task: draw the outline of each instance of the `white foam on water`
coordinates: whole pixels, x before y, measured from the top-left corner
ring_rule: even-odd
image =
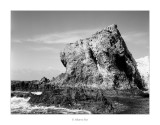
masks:
[[[37,95],[41,95],[43,93],[41,92],[31,92],[32,94]]]
[[[38,114],[40,112],[46,114],[47,114],[49,109],[50,111],[52,110],[56,112],[58,112],[64,114],[90,114],[92,113],[86,110],[70,109],[60,107],[50,106],[46,107],[48,106],[41,106],[35,105],[33,106],[29,103],[28,102],[30,98],[31,97],[26,98],[14,97],[12,98],[11,99],[11,113],[19,113],[17,114],[26,113],[26,114],[33,113]]]
[[[139,71],[142,78],[142,80],[143,78],[146,85],[146,88],[150,89],[149,88],[149,80],[150,76],[149,69],[149,57],[147,56],[144,57],[136,60],[137,64],[137,67]]]
[[[29,105],[28,100],[31,98],[24,98],[16,97],[12,97],[11,100],[11,112],[22,112],[22,113],[26,111],[27,111],[30,106],[30,103]]]

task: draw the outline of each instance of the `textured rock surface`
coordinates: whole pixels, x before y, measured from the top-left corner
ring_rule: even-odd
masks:
[[[38,80],[28,81],[17,81],[13,80],[12,82],[11,80],[11,90],[14,91],[35,91],[39,90],[40,82]]]
[[[75,85],[84,84],[89,86],[89,85],[97,87],[107,88],[128,89],[134,87],[138,87],[139,89],[143,89],[144,87],[141,77],[138,71],[136,66],[136,62],[127,48],[127,47],[117,27],[117,25],[113,24],[94,34],[89,38],[79,40],[74,43],[67,44],[63,51],[60,53],[61,61],[66,68],[66,72],[63,76],[62,80],[55,82],[58,84],[70,84]]]
[[[50,82],[50,80],[45,77],[43,77],[40,81],[41,84],[44,84]]]
[[[51,89],[52,86],[50,84],[50,80],[45,77],[44,77],[39,81],[40,80],[25,81],[17,81],[15,80],[11,81],[11,90],[14,91],[40,91],[44,89]]]

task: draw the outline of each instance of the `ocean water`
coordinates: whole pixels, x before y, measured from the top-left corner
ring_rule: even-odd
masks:
[[[11,114],[91,114],[91,112],[86,110],[76,109],[69,109],[61,107],[49,106],[36,105],[32,105],[28,102],[30,98],[31,97],[26,98],[22,97],[17,97],[15,96],[11,98]],[[108,99],[112,100],[113,104],[113,106],[115,109],[113,113],[116,114],[149,114],[149,98],[137,97],[108,97]],[[39,95],[43,93],[41,92],[32,92],[32,94],[34,94]],[[27,92],[20,92],[23,93],[29,93]]]
[[[11,114],[91,114],[91,112],[85,110],[69,109],[60,107],[50,106],[47,107],[47,106],[32,105],[29,103],[28,102],[30,98],[29,96],[28,98],[16,97],[15,96],[11,98]],[[38,94],[40,94],[39,92]]]

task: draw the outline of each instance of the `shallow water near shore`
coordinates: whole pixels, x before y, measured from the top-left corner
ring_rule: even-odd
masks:
[[[32,105],[28,102],[30,98],[29,96],[28,98],[18,97],[15,96],[11,98],[11,114],[91,114],[91,112],[86,110],[78,109],[70,109],[61,107],[49,106],[36,105]],[[123,106],[119,108],[125,107],[122,109],[120,109],[113,113],[114,114],[149,114],[149,98],[133,97],[132,98],[128,97],[107,97],[111,100],[116,104],[118,103],[122,105]]]
[[[12,97],[11,100],[11,114],[90,114],[92,113],[86,110],[70,109],[60,107],[50,106],[44,106],[36,105],[32,105],[29,103],[28,102],[30,98],[31,97],[26,98],[18,97]]]

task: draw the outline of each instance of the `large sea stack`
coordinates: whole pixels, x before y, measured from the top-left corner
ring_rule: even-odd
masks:
[[[60,75],[56,78],[55,83],[62,85],[69,85],[73,86],[80,85],[85,85],[95,87],[113,89],[128,89],[133,88],[144,89],[145,87],[138,70],[137,69],[137,65],[135,60],[130,52],[127,47],[118,29],[117,25],[114,24],[107,27],[102,30],[97,32],[90,37],[85,39],[81,39],[75,42],[76,43],[71,43],[67,44],[63,51],[60,54],[61,61],[66,68],[66,73]]]

